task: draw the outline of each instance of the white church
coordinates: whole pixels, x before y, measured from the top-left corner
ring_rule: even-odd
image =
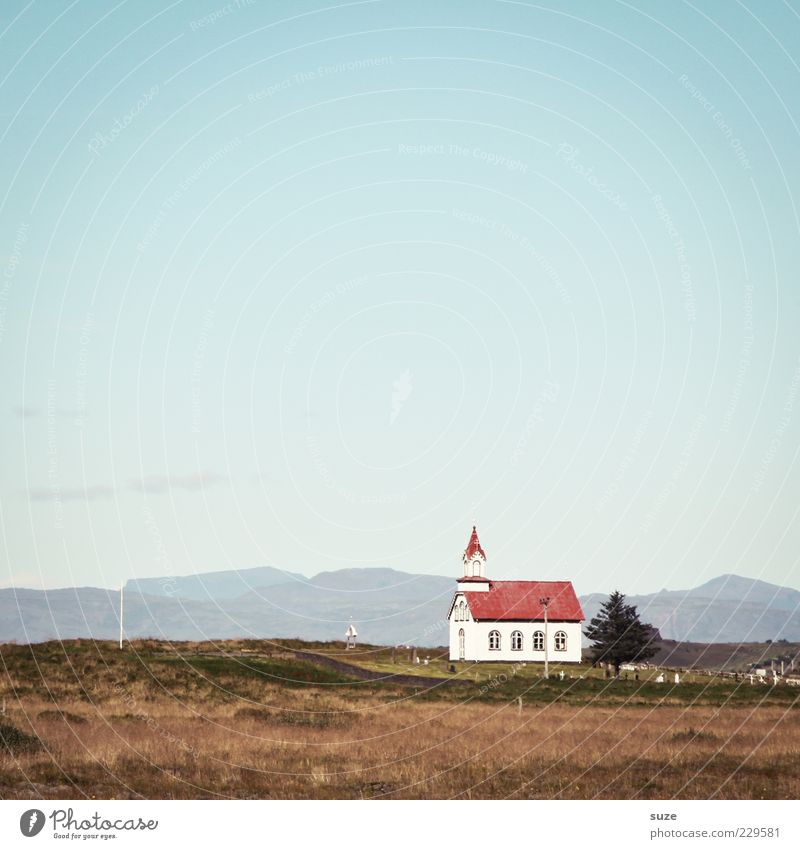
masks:
[[[545,658],[554,663],[579,663],[581,659],[581,623],[585,618],[571,581],[494,581],[486,577],[486,556],[474,527],[463,557],[464,574],[459,580],[448,614],[450,661],[544,662]]]

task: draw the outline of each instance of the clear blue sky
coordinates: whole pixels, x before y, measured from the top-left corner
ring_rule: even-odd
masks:
[[[0,19],[0,584],[114,586],[126,578],[271,564],[300,572],[373,565],[455,576],[473,518],[477,521],[493,578],[571,578],[579,591],[681,589],[728,571],[799,587],[800,306],[798,229],[800,8],[797,2],[352,2],[7,2]]]

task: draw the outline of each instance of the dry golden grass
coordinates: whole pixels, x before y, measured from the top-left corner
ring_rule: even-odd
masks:
[[[798,798],[800,794],[800,728],[794,703],[643,705],[604,705],[591,698],[583,704],[550,703],[517,705],[516,700],[479,701],[460,691],[434,699],[418,698],[405,689],[358,684],[288,684],[252,677],[209,684],[207,675],[167,665],[133,674],[123,666],[111,670],[103,660],[75,665],[73,681],[53,675],[37,684],[8,664],[0,672],[0,692],[4,692],[8,711],[1,719],[40,739],[46,748],[41,752],[0,753],[0,798],[215,798],[701,798]]]

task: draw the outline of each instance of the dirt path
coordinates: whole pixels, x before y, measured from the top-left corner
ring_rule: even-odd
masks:
[[[361,680],[369,680],[411,686],[431,688],[458,682],[457,678],[442,678],[404,674],[393,674],[369,669],[341,661],[323,654],[305,651],[295,651],[294,655],[299,660],[305,660],[328,667]]]

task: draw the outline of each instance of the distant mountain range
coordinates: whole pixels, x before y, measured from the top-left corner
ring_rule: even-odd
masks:
[[[125,632],[128,637],[153,637],[176,640],[278,637],[312,639],[340,639],[352,619],[364,641],[380,644],[444,645],[448,640],[445,616],[456,583],[452,577],[411,574],[386,568],[347,569],[321,573],[311,578],[269,567],[185,576],[130,580],[125,589]],[[800,640],[800,595],[799,591],[733,575],[723,575],[693,589],[627,597],[637,607],[643,619],[658,628],[663,638],[701,643],[758,642],[770,639]],[[119,591],[85,587],[52,590],[0,589],[0,641],[35,642],[51,639],[85,638],[115,639],[119,632]],[[596,614],[607,595],[596,593],[580,597],[587,620]]]
[[[642,619],[657,627],[664,639],[704,643],[753,642],[782,639],[793,641],[800,639],[800,591],[757,580],[729,574],[715,578],[694,589],[674,591],[662,590],[653,594],[627,596],[628,603],[636,605]],[[586,618],[594,616],[607,596],[597,593],[580,597]]]

